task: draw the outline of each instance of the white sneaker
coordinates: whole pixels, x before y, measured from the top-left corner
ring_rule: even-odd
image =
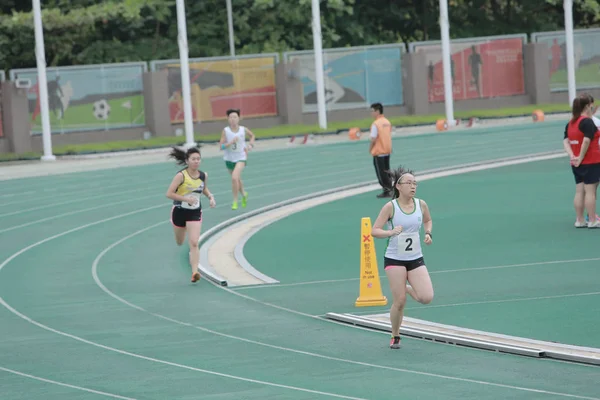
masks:
[[[576,221],[574,225],[577,228],[585,228],[589,226],[589,223],[587,223],[584,221]]]
[[[596,220],[593,222],[588,222],[587,226],[589,230],[590,229],[595,229],[600,228],[600,221]]]

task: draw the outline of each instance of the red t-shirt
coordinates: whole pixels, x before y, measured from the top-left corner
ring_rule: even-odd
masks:
[[[565,130],[564,138],[568,140],[574,155],[577,157],[580,153],[584,138],[586,137],[590,139],[590,144],[581,164],[593,164],[600,163],[600,134],[592,119],[582,116],[574,121],[571,121],[566,125]]]

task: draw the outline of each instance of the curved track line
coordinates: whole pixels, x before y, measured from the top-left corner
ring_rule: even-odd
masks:
[[[136,399],[113,394],[73,385],[51,380],[28,374],[6,368],[0,366],[0,371],[5,371],[5,372],[32,379],[47,383],[70,388],[95,394],[102,395],[108,397],[125,400],[136,400]]]
[[[309,352],[286,347],[278,346],[216,331],[211,329],[174,319],[164,315],[147,310],[120,297],[105,286],[100,279],[98,275],[98,266],[100,261],[108,252],[122,243],[153,228],[163,223],[161,222],[149,226],[124,237],[113,243],[104,249],[95,259],[92,264],[92,275],[95,282],[103,291],[116,300],[130,307],[153,316],[179,325],[186,326],[211,334],[261,346],[308,356],[324,359],[374,368],[427,376],[432,377],[499,387],[516,390],[568,397],[586,399],[596,399],[588,397],[556,392],[499,384],[491,382],[468,379],[418,371],[392,367],[323,355],[318,353]],[[330,320],[282,307],[260,301],[248,296],[242,295],[209,281],[214,286],[227,290],[242,297],[292,313],[331,323],[335,323],[339,325],[348,326]],[[373,331],[368,329],[360,328],[361,329],[373,333]]]
[[[429,271],[430,275],[436,274],[455,273],[477,271],[512,268],[559,264],[580,263],[594,261],[599,261],[600,257],[598,258],[590,258],[566,260],[557,260],[547,261],[516,264],[511,264],[496,266],[477,267],[449,270]],[[235,290],[242,290],[259,289],[277,287],[287,287],[333,283],[357,281],[360,279],[358,278],[345,278],[341,279],[335,279],[311,281],[304,281],[285,284],[277,283],[266,285],[252,285],[235,287]],[[379,277],[382,279],[387,279],[386,275]]]
[[[11,312],[30,323],[43,329],[96,347],[137,358],[172,366],[218,376],[254,383],[311,393],[340,398],[362,400],[362,399],[318,391],[251,379],[217,372],[193,367],[153,358],[110,347],[75,336],[55,329],[42,324],[21,313],[12,307],[0,296],[0,303]],[[96,225],[126,216],[135,214],[164,206],[164,204],[154,206],[108,218],[87,224],[81,226],[44,239],[26,247],[15,253],[4,261],[0,266],[0,270],[16,257],[33,248],[56,238]],[[595,398],[552,392],[536,389],[523,388],[487,382],[451,377],[416,371],[405,370],[405,372],[444,378],[448,379],[475,383],[539,393],[556,395],[566,397],[584,399],[599,400]],[[242,295],[226,288],[220,287],[238,296],[244,297],[262,304],[270,304],[262,302],[248,296]],[[307,315],[313,318],[317,318],[329,322],[333,322],[328,320],[276,306],[275,307],[303,315]],[[144,229],[143,232],[166,222],[162,221]],[[169,319],[174,322],[177,320]],[[210,283],[218,287],[220,286]]]
[[[297,387],[246,378],[193,367],[153,358],[110,347],[75,336],[55,329],[42,324],[21,313],[8,304],[1,296],[0,299],[0,304],[14,314],[30,323],[48,331],[103,349],[138,358],[181,368],[243,381],[292,390],[316,394],[332,397],[355,400],[367,400],[360,398],[352,397]],[[132,215],[162,207],[166,207],[165,203],[159,205],[145,208],[107,218],[80,226],[46,238],[23,248],[9,257],[0,264],[0,271],[15,258],[33,248],[50,241],[77,231],[127,216]],[[144,230],[148,230],[161,224],[168,222],[167,220],[155,224]],[[276,193],[286,192],[284,191],[278,191]]]
[[[125,305],[156,317],[176,324],[193,328],[210,334],[261,346],[308,356],[351,364],[379,369],[395,371],[424,376],[497,387],[515,390],[582,399],[598,399],[589,397],[529,388],[507,385],[484,381],[442,375],[438,374],[381,365],[328,356],[322,354],[299,350],[291,348],[274,345],[216,331],[211,329],[174,319],[145,309],[124,299],[113,292],[104,285],[98,276],[98,266],[100,261],[108,252],[122,243],[163,223],[161,222],[149,226],[124,237],[105,248],[94,260],[92,266],[92,275],[95,282],[105,293]],[[313,317],[317,319],[325,320],[319,317]]]
[[[600,295],[600,292],[587,292],[585,293],[580,293],[560,295],[541,296],[535,297],[512,299],[506,299],[483,301],[468,302],[448,304],[443,304],[430,306],[418,307],[411,307],[405,309],[407,310],[415,310],[413,309],[425,310],[433,308],[440,308],[453,307],[474,305],[502,303],[521,302],[551,299],[568,298],[584,296],[591,296]]]
[[[36,321],[14,309],[0,297],[0,303],[11,312],[30,323],[50,332],[73,339],[80,342],[113,352],[144,360],[193,371],[252,383],[292,390],[332,397],[354,400],[366,400],[366,399],[347,396],[290,386],[264,381],[247,378],[194,367],[154,358],[103,345],[47,326]],[[585,397],[578,397],[584,399],[590,399]]]

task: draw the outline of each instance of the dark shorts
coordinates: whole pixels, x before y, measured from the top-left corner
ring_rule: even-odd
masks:
[[[388,269],[388,267],[406,267],[407,272],[413,270],[417,268],[425,265],[424,258],[422,257],[414,260],[406,261],[397,260],[385,257],[384,258],[384,269]]]
[[[202,222],[202,209],[200,208],[196,210],[185,209],[177,206],[173,206],[171,214],[171,221],[174,226],[181,227],[186,227],[186,223],[189,221],[193,221]]]
[[[582,183],[587,184],[594,184],[600,182],[600,164],[583,164],[578,167],[572,166],[572,170],[575,180],[576,184]]]

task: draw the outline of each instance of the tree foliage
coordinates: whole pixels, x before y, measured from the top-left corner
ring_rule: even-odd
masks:
[[[175,0],[49,0],[43,2],[43,16],[46,59],[49,66],[136,61],[148,61],[154,59],[177,58],[179,54]],[[439,0],[321,0],[321,16],[323,47],[327,48],[439,39]],[[311,0],[232,0],[233,5],[236,53],[243,54],[313,49],[312,25]],[[564,27],[563,0],[448,0],[452,38],[458,38],[560,30]],[[34,34],[30,1],[14,0],[3,0],[0,6],[0,69],[35,67]],[[186,0],[188,42],[190,57],[222,56],[229,54],[226,4],[225,0],[210,0],[194,1]],[[596,26],[600,21],[600,3],[596,0],[575,1],[574,20],[576,28]]]

